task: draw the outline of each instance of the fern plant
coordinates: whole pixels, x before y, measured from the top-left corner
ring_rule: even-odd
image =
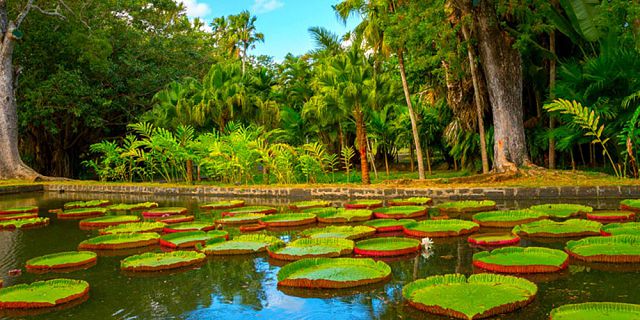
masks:
[[[572,123],[574,124],[584,131],[585,131],[584,135],[592,138],[592,143],[594,144],[599,143],[603,149],[603,155],[607,157],[613,169],[616,176],[621,177],[620,172],[617,166],[613,160],[606,146],[607,142],[611,139],[603,137],[603,132],[605,128],[605,124],[600,124],[600,117],[593,111],[576,101],[570,101],[563,99],[557,99],[552,102],[544,106],[544,109],[550,112],[559,112],[562,114],[570,115]]]
[[[342,160],[343,162],[344,168],[347,174],[347,182],[350,182],[350,178],[351,178],[350,172],[352,168],[352,163],[353,159],[355,156],[355,152],[353,148],[351,147],[343,147],[341,151]]]

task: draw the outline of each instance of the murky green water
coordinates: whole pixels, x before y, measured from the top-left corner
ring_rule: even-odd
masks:
[[[20,205],[39,205],[42,215],[52,217],[50,226],[38,229],[0,233],[0,275],[7,285],[61,277],[87,280],[91,286],[90,298],[84,304],[68,309],[32,317],[38,319],[281,319],[443,319],[422,313],[406,305],[401,296],[402,285],[425,276],[458,272],[468,274],[474,273],[471,262],[474,249],[468,246],[466,238],[436,239],[433,256],[427,259],[417,256],[389,262],[394,275],[390,282],[353,292],[341,292],[342,296],[328,296],[326,292],[310,290],[283,292],[277,288],[276,276],[279,267],[270,262],[266,254],[234,257],[211,257],[201,268],[170,274],[150,274],[144,276],[125,274],[119,270],[119,261],[124,257],[99,257],[97,265],[87,270],[64,274],[35,275],[24,272],[21,276],[13,277],[6,275],[10,269],[23,268],[26,259],[55,252],[75,250],[79,242],[95,235],[97,231],[81,231],[77,221],[60,221],[46,211],[69,201],[107,198],[115,202],[157,201],[163,206],[185,206],[204,219],[212,219],[216,216],[198,211],[198,204],[216,198],[165,197],[126,195],[99,195],[46,193],[0,197],[0,207]],[[556,305],[590,301],[607,301],[640,303],[640,270],[623,270],[609,266],[586,266],[572,265],[568,271],[559,274],[530,278],[539,285],[539,295],[532,304],[514,313],[504,315],[499,319],[547,319],[549,311]],[[618,200],[601,201],[585,199],[577,202],[603,209],[616,207]],[[246,199],[252,204],[285,205],[289,199]],[[503,208],[529,207],[533,202],[506,202],[498,204]],[[538,243],[523,240],[523,245],[562,248],[564,243]],[[295,238],[296,231],[274,233],[286,240]]]

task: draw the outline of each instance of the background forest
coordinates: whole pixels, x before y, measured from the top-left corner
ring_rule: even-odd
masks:
[[[339,19],[361,18],[360,24],[348,35],[335,35],[320,26],[309,28],[317,48],[301,56],[289,55],[282,61],[250,54],[253,46],[264,39],[249,11],[208,21],[188,20],[183,6],[171,0],[118,0],[92,1],[66,0],[65,20],[33,11],[20,27],[24,36],[17,44],[14,55],[21,153],[26,163],[44,175],[117,181],[188,181],[204,179],[228,183],[262,183],[369,182],[369,169],[374,178],[399,177],[398,172],[416,172],[415,178],[427,178],[448,169],[462,174],[509,170],[509,165],[604,171],[617,176],[637,177],[640,105],[640,4],[636,1],[558,0],[445,0],[423,1],[391,0],[344,0],[333,7]],[[23,4],[16,0],[9,5],[9,14],[19,12]],[[514,137],[503,145],[502,137]]]

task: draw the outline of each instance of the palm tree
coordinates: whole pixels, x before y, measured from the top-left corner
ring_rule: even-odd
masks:
[[[264,42],[264,34],[257,32],[255,25],[257,18],[249,13],[250,12],[246,10],[239,13],[241,14],[229,16],[230,24],[234,32],[240,51],[242,63],[242,73],[244,74],[246,69],[245,65],[248,57],[248,50],[254,48],[256,42]]]

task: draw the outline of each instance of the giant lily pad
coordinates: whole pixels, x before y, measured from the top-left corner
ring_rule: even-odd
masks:
[[[477,223],[482,227],[507,228],[512,228],[517,225],[545,219],[549,217],[547,213],[525,209],[523,210],[491,211],[479,213],[473,215],[472,220]]]
[[[558,218],[568,218],[585,214],[589,213],[593,211],[592,207],[582,205],[574,204],[543,204],[531,206],[529,209],[543,213],[551,217]]]
[[[161,217],[165,217],[175,215],[183,215],[188,212],[188,209],[183,207],[161,207],[159,208],[155,208],[146,210],[142,212],[143,216],[148,218]]]
[[[359,241],[355,244],[354,253],[367,256],[376,256],[380,257],[404,255],[414,253],[420,251],[420,241],[413,239],[397,237],[384,237],[380,238],[376,238]]]
[[[8,230],[28,228],[43,226],[49,224],[49,218],[38,217],[38,218],[25,219],[13,220],[0,221],[0,230]]]
[[[623,210],[627,210],[636,212],[640,212],[640,199],[625,199],[620,202],[620,209]]]
[[[422,206],[395,206],[391,207],[374,209],[373,212],[374,216],[379,219],[399,219],[416,218],[426,216],[427,212],[427,208]]]
[[[573,304],[569,304],[558,307],[552,310],[550,314],[550,320],[635,320],[640,319],[640,305],[634,304],[607,302],[586,302],[588,303]]]
[[[350,210],[341,208],[339,209],[331,208],[327,208],[328,210],[317,214],[317,220],[322,223],[346,223],[366,221],[372,219],[372,211],[365,209],[352,209]]]
[[[89,208],[81,208],[73,209],[62,211],[57,211],[57,219],[83,219],[89,217],[94,217],[101,216],[105,215],[108,210],[107,208],[97,207],[93,207]]]
[[[259,222],[269,227],[288,227],[305,225],[312,224],[316,222],[316,215],[311,213],[286,213],[282,214],[276,214],[270,215],[260,218]]]
[[[361,200],[353,200],[348,202],[343,205],[347,209],[371,209],[378,208],[382,207],[384,201],[380,200],[367,199],[363,199]]]
[[[201,263],[206,259],[206,255],[202,253],[193,251],[170,251],[172,252],[154,253],[145,253],[128,257],[121,261],[121,270],[138,272],[145,271],[157,271],[181,268],[195,265]]]
[[[227,210],[222,212],[223,217],[239,215],[250,214],[272,214],[277,212],[276,208],[268,206],[247,206],[245,207],[238,208]]]
[[[16,214],[8,214],[0,215],[0,221],[13,220],[28,219],[37,218],[39,214],[35,213],[18,213]]]
[[[219,201],[207,203],[200,206],[200,209],[205,210],[216,210],[227,209],[243,207],[245,205],[245,201],[243,200],[221,200],[223,201]]]
[[[266,216],[265,214],[239,214],[232,216],[228,216],[224,218],[216,220],[216,223],[220,224],[229,225],[240,225],[251,224],[259,222],[262,218]]]
[[[433,202],[431,198],[423,197],[409,197],[411,198],[393,199],[388,201],[388,205],[391,206],[422,206],[431,205]]]
[[[275,259],[292,261],[307,258],[332,257],[338,257],[352,252],[354,247],[354,242],[351,240],[335,238],[303,238],[291,242],[285,245],[284,243],[278,243],[268,247],[267,250],[270,257]]]
[[[468,242],[474,245],[483,246],[498,246],[513,245],[519,243],[520,239],[518,236],[511,233],[482,233],[478,234],[474,234],[468,237]]]
[[[618,263],[640,263],[640,236],[628,235],[618,235],[620,236],[600,237],[591,237],[575,241],[569,241],[566,246],[567,252],[573,257],[580,260],[591,262]]]
[[[208,231],[216,229],[217,225],[213,222],[199,221],[193,221],[195,222],[190,222],[178,223],[163,227],[163,231],[166,233],[171,233],[191,231]]]
[[[208,233],[203,231],[196,231],[180,232],[167,234],[162,236],[159,241],[161,246],[171,248],[189,248],[194,247],[199,244],[202,245],[208,241],[217,238],[228,239],[228,233],[225,231],[220,230],[214,231]]]
[[[195,216],[189,215],[173,215],[171,216],[158,218],[156,221],[162,222],[168,224],[174,224],[179,223],[190,222],[195,220]]]
[[[208,255],[223,255],[246,254],[261,252],[265,251],[268,246],[284,242],[277,237],[261,234],[249,234],[247,235],[241,235],[236,237],[229,241],[224,241],[224,239],[214,239],[207,242],[205,246],[197,246],[198,250]]]
[[[26,206],[22,207],[17,207],[2,209],[0,209],[0,215],[10,214],[29,213],[38,213],[39,209],[37,206]]]
[[[376,283],[381,282],[391,277],[391,268],[384,262],[371,259],[337,258],[316,258],[312,259],[303,259],[289,264],[281,268],[278,273],[278,285],[288,287],[323,288],[347,288]]]
[[[143,210],[156,208],[158,207],[158,203],[154,202],[141,202],[143,203],[125,204],[124,203],[111,205],[107,208],[111,211],[128,211]]]
[[[474,222],[464,220],[452,219],[446,220],[426,220],[405,225],[403,231],[406,235],[417,237],[454,237],[475,232],[479,229],[479,225]]]
[[[30,284],[20,284],[0,289],[0,309],[22,309],[45,308],[53,307],[79,299],[88,294],[89,290],[89,284],[85,281],[81,280],[63,279],[53,279],[51,280],[34,282]]]
[[[114,215],[110,216],[104,216],[92,218],[84,219],[80,221],[79,226],[82,228],[103,228],[118,225],[129,223],[138,222],[140,221],[140,217],[133,215]]]
[[[289,208],[292,210],[302,210],[314,208],[318,208],[329,207],[331,204],[331,202],[322,200],[312,200],[308,201],[300,201],[289,204]]]
[[[520,225],[513,228],[512,232],[521,236],[540,237],[580,237],[600,235],[600,231],[602,227],[601,223],[594,221],[575,219],[571,219],[562,222],[558,222],[550,220],[542,220]]]
[[[640,236],[640,222],[629,222],[627,223],[614,223],[608,224],[603,226],[601,232],[602,235],[636,235]]]
[[[365,226],[329,226],[321,228],[314,228],[305,230],[300,233],[301,236],[313,238],[341,238],[353,240],[362,238],[370,236],[376,233],[376,229],[371,227]]]
[[[495,201],[487,200],[466,200],[464,201],[459,201],[447,202],[437,205],[437,207],[441,213],[445,214],[454,213],[471,213],[487,211],[496,210],[496,205]]]
[[[64,204],[64,210],[71,209],[86,208],[105,207],[109,205],[111,201],[107,200],[92,200],[88,201],[80,201],[68,202]]]
[[[166,225],[165,223],[159,222],[135,222],[131,223],[121,224],[104,228],[99,231],[101,235],[112,234],[134,233],[157,232],[161,232]]]
[[[603,223],[620,222],[631,221],[635,220],[635,213],[632,211],[611,211],[608,210],[604,211],[596,211],[591,213],[587,213],[587,219],[590,220],[597,221]]]
[[[508,247],[496,249],[490,252],[486,251],[475,253],[473,256],[473,265],[480,268],[494,272],[509,273],[543,273],[560,271],[567,268],[568,264],[568,255],[564,252],[560,250],[538,247],[529,247],[525,248],[519,247]]]
[[[514,311],[529,304],[534,299],[537,292],[537,286],[529,280],[510,276],[491,274],[477,274],[469,277],[459,274],[446,274],[417,280],[406,285],[403,289],[403,295],[413,307],[434,314],[463,319],[478,319]]]
[[[78,248],[81,250],[112,250],[143,247],[157,244],[160,237],[157,233],[127,233],[123,234],[115,234],[103,235],[88,239],[81,242]]]
[[[398,220],[394,219],[375,219],[365,222],[363,225],[375,228],[377,232],[391,232],[402,231],[404,226],[417,221],[410,219],[402,219]]]
[[[26,263],[26,269],[30,271],[37,270],[47,270],[58,269],[73,268],[88,265],[95,262],[97,259],[96,253],[88,251],[73,251],[69,252],[63,252],[46,255],[30,259]]]

